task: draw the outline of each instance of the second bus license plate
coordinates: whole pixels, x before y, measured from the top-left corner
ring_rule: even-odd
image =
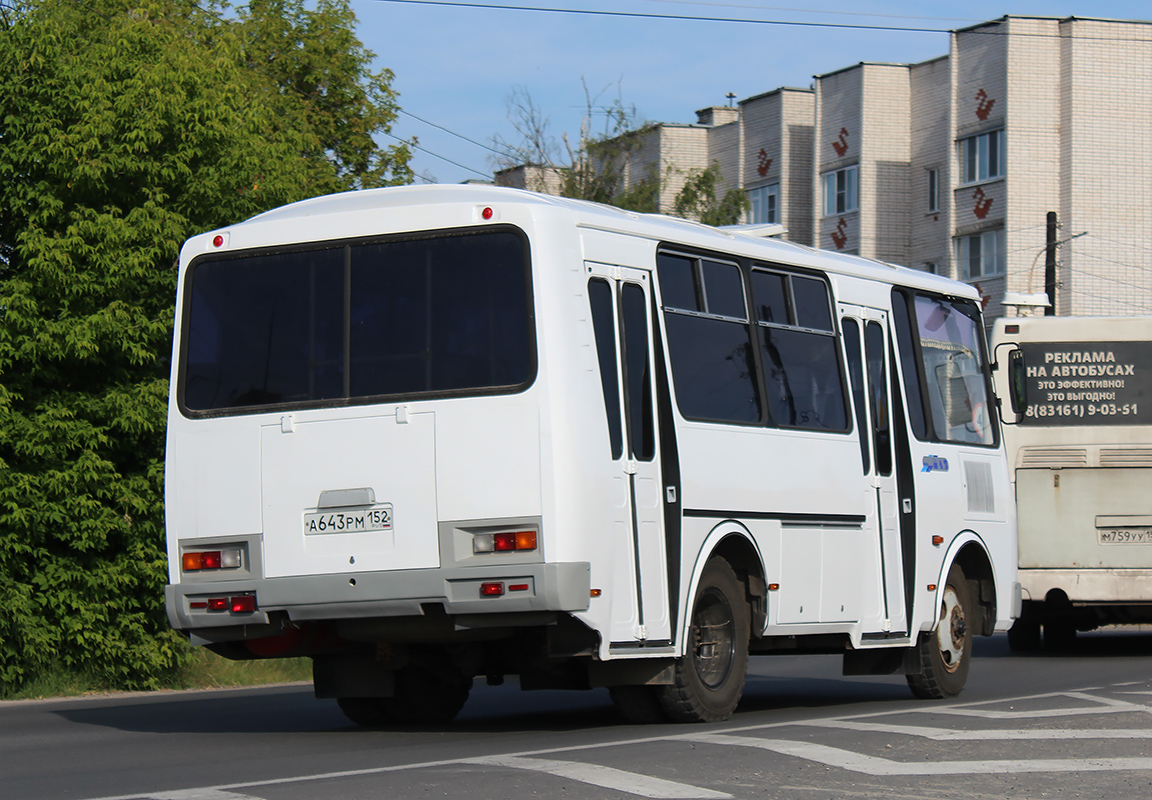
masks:
[[[1146,528],[1131,528],[1127,529],[1106,529],[1098,530],[1099,544],[1152,544],[1152,529]]]

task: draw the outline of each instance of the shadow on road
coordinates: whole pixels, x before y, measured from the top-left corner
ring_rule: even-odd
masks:
[[[117,697],[61,703],[53,712],[72,722],[129,731],[165,734],[282,734],[315,733],[371,735],[409,734],[492,734],[600,730],[623,724],[605,690],[521,692],[513,679],[503,686],[490,687],[478,679],[468,702],[458,719],[449,725],[412,728],[361,729],[348,722],[332,700],[315,700],[308,685]],[[835,708],[849,713],[853,704],[914,702],[902,676],[843,677],[838,656],[776,656],[751,659],[745,695],[732,722],[739,725],[741,716],[766,711],[782,712],[792,709]],[[1152,657],[1152,631],[1113,628],[1081,634],[1066,649],[1020,653],[1009,650],[1005,634],[975,639],[973,671],[963,697],[974,698],[983,680],[979,662],[986,659],[1025,659],[1035,667],[1065,659],[1123,659]]]

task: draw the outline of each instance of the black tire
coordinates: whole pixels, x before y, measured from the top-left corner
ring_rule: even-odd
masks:
[[[392,722],[403,725],[421,725],[446,723],[455,718],[467,701],[472,683],[472,677],[466,677],[450,664],[443,663],[427,664],[414,663],[395,672],[395,692],[393,697],[382,699],[385,712]]]
[[[385,707],[386,698],[368,697],[344,697],[337,699],[337,704],[346,717],[355,724],[367,727],[373,727],[387,724],[390,720]]]
[[[1041,627],[1039,622],[1017,619],[1009,630],[1007,636],[1010,650],[1018,652],[1035,652],[1041,648]]]
[[[742,695],[747,671],[750,628],[750,613],[743,585],[727,561],[721,558],[714,558],[705,566],[693,601],[686,653],[674,666],[674,684],[660,687],[659,700],[670,719],[680,722],[713,722],[725,720],[733,713]]]
[[[921,670],[920,674],[906,676],[910,689],[915,696],[922,699],[940,699],[958,696],[965,685],[972,654],[972,635],[971,624],[974,610],[968,584],[962,569],[954,564],[950,570],[942,595],[938,624],[934,631],[921,634],[917,648]]]
[[[634,724],[656,724],[668,722],[668,716],[660,701],[659,686],[635,685],[613,687],[609,689],[610,696],[617,709],[627,722]]]

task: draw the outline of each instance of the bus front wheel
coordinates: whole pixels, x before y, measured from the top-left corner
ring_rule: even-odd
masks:
[[[750,628],[750,613],[743,586],[727,560],[715,557],[705,566],[694,597],[686,653],[674,666],[674,684],[660,687],[660,701],[669,717],[678,722],[713,722],[725,720],[732,714],[742,695],[747,671]]]
[[[921,670],[918,674],[906,675],[908,683],[915,697],[925,699],[940,699],[957,696],[965,685],[971,659],[973,607],[967,580],[960,566],[955,564],[951,568],[942,594],[938,623],[934,631],[921,634],[917,648]]]

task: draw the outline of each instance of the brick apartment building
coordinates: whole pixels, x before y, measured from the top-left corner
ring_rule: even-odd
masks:
[[[1008,16],[951,33],[949,53],[919,64],[862,63],[817,76],[811,89],[780,88],[725,107],[702,109],[695,125],[661,123],[651,128],[625,179],[637,180],[658,168],[662,177],[661,210],[668,210],[687,173],[718,163],[723,177],[720,193],[734,187],[746,191],[753,207],[748,221],[782,223],[791,241],[942,273],[978,285],[990,317],[1002,316],[1004,293],[1043,293],[1048,213],[1058,219],[1055,311],[1061,315],[1152,313],[1152,22]]]

